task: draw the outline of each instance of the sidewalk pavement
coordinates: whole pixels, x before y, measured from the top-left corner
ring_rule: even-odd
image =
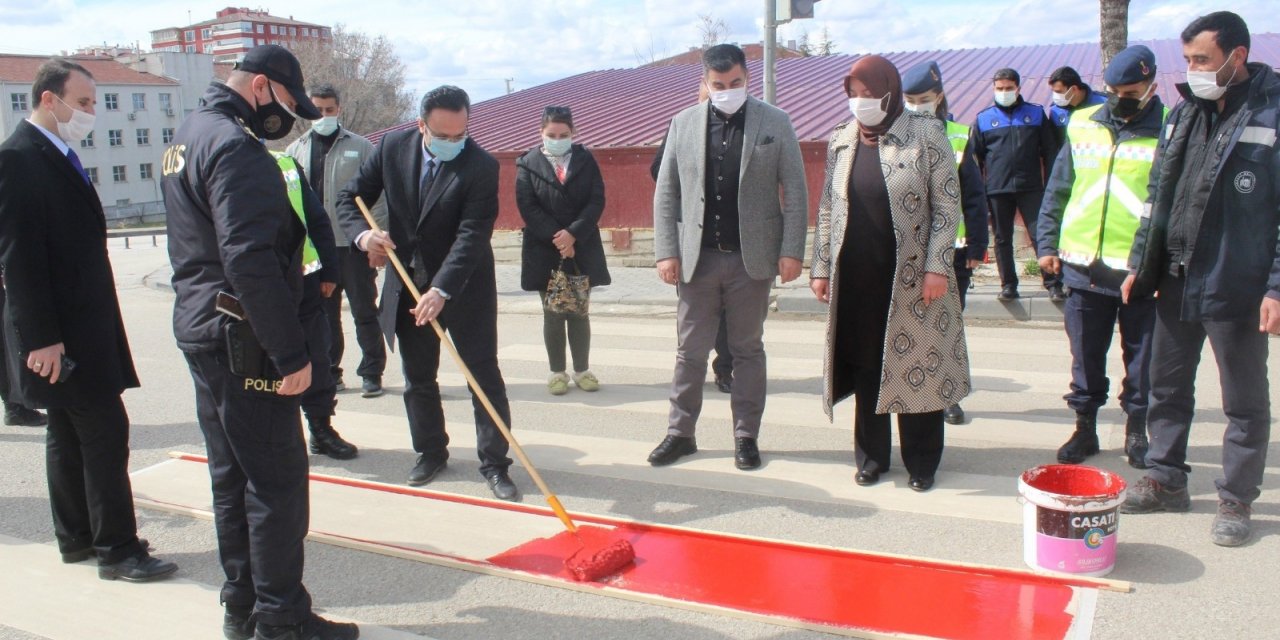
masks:
[[[610,266],[611,285],[592,288],[590,310],[593,315],[675,315],[677,301],[674,287],[659,281],[654,268]],[[1061,306],[1050,302],[1038,279],[1024,278],[1019,287],[1023,297],[1009,303],[995,299],[1000,289],[993,267],[985,266],[979,268],[974,287],[968,294],[965,314],[969,319],[1061,322],[1062,318]],[[520,266],[516,264],[497,264],[496,279],[500,311],[506,313],[541,314],[541,302],[536,292],[522,291],[520,285]],[[791,283],[775,285],[771,305],[776,312],[801,317],[810,317],[826,314],[826,305],[816,300],[809,289],[807,273]],[[143,279],[146,285],[156,289],[171,291],[171,268],[166,264],[159,264]],[[993,271],[991,277],[984,277],[983,268]]]

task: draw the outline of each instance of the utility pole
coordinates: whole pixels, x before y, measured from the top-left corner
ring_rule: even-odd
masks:
[[[776,68],[777,14],[777,0],[765,0],[764,39],[763,45],[764,57],[764,77],[763,81],[764,93],[763,99],[767,104],[774,105],[776,101]],[[786,3],[791,0],[781,0]]]
[[[506,84],[506,94],[510,94],[514,92],[513,86],[514,78],[506,78],[504,80]]]

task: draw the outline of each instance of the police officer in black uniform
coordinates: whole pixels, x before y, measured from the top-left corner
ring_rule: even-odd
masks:
[[[360,635],[355,625],[330,622],[315,615],[302,580],[304,548],[309,516],[306,446],[302,438],[298,396],[311,386],[312,367],[301,312],[306,228],[293,207],[281,169],[261,140],[286,136],[298,116],[314,120],[320,115],[306,97],[300,64],[287,49],[266,44],[249,51],[225,84],[213,83],[205,93],[202,106],[188,117],[165,153],[162,184],[168,215],[169,248],[175,293],[174,332],[194,379],[199,424],[206,440],[220,558],[226,577],[219,599],[225,605],[224,634],[228,639],[351,640]]]

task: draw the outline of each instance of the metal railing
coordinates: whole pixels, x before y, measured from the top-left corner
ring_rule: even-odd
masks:
[[[167,234],[167,227],[148,227],[146,228],[122,229],[107,229],[108,239],[121,238],[125,239],[125,245],[126,249],[130,248],[130,239],[133,238],[150,236],[154,247],[158,246],[158,236]]]

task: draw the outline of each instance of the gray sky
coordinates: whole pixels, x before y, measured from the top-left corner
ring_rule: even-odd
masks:
[[[590,70],[635,66],[643,58],[676,54],[700,43],[699,14],[724,20],[730,29],[729,40],[744,44],[761,40],[763,0],[314,0],[304,3],[253,4],[276,15],[326,25],[345,24],[348,28],[390,38],[408,67],[408,88],[415,96],[438,84],[458,84],[479,101],[505,92],[504,78],[513,78],[517,90]],[[826,26],[840,53],[881,52],[1093,41],[1098,37],[1097,1],[1053,2],[1046,0],[821,0],[816,6],[816,19],[781,27],[781,39],[797,39],[803,29],[815,34]],[[217,9],[240,4],[232,0],[178,2],[151,0],[0,0],[0,53],[53,54],[87,45],[139,43],[149,49],[150,30],[179,26],[213,18]],[[1179,0],[1133,0],[1130,11],[1130,36],[1136,39],[1176,37],[1191,19],[1225,5]],[[1255,33],[1280,31],[1280,15],[1274,0],[1234,0],[1228,7],[1242,15]]]

